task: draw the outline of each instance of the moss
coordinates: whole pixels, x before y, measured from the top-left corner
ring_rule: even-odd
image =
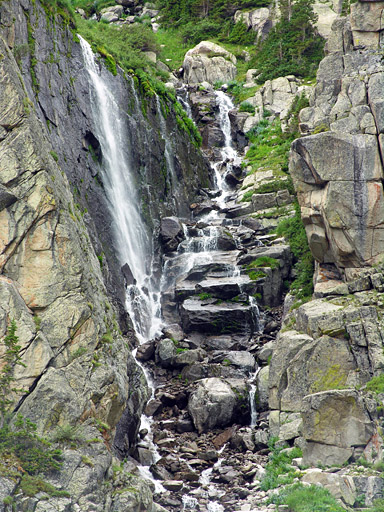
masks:
[[[345,389],[348,375],[345,373],[339,364],[332,365],[332,366],[312,384],[311,389],[311,393],[316,393],[322,391],[338,389]]]

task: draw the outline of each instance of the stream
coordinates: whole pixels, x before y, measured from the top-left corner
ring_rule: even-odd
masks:
[[[132,276],[127,288],[126,307],[132,321],[140,346],[161,335],[161,331],[169,321],[162,316],[162,306],[170,299],[184,298],[184,302],[178,306],[178,312],[198,307],[203,311],[211,309],[224,318],[221,330],[227,337],[234,340],[233,346],[245,347],[245,340],[259,330],[259,312],[254,295],[254,285],[237,261],[242,250],[242,244],[237,231],[242,229],[241,223],[226,217],[227,201],[235,201],[234,190],[225,180],[225,175],[242,162],[232,144],[230,123],[228,113],[234,106],[230,98],[222,91],[215,92],[218,109],[218,122],[224,135],[224,144],[217,160],[211,163],[216,188],[210,192],[213,206],[207,212],[200,215],[194,212],[192,220],[185,219],[182,226],[184,238],[176,252],[164,256],[162,277],[159,283],[153,276],[153,242],[140,212],[140,202],[135,189],[131,162],[125,148],[126,129],[116,100],[104,81],[90,45],[80,37],[86,68],[89,74],[92,108],[103,156],[103,182],[113,221],[113,230],[121,266],[127,265]],[[224,512],[225,508],[218,500],[226,493],[221,489],[216,489],[211,476],[221,469],[226,444],[217,453],[221,456],[212,466],[201,472],[198,484],[203,489],[201,493],[193,494],[186,489],[182,497],[182,510],[189,511]],[[162,459],[163,455],[154,442],[154,429],[163,429],[150,417],[143,415],[141,429],[149,432],[138,443],[138,452],[144,454],[139,468],[142,475],[152,481],[158,496],[166,492],[160,481],[153,477],[152,467]],[[256,424],[255,391],[256,368],[247,368],[241,375],[249,384],[249,423],[253,428]],[[172,141],[167,137],[166,129],[159,102],[157,100],[157,113],[160,117],[165,143],[165,155],[169,180],[173,186],[177,178],[172,163]],[[188,326],[192,340],[205,332],[206,326],[190,319],[182,322],[184,329]],[[146,376],[153,400],[159,391],[156,375],[152,378],[148,368],[138,361]],[[242,328],[226,325],[226,307],[232,315],[237,312]],[[202,272],[202,282],[197,283],[189,277],[195,272]],[[214,301],[209,296],[225,293],[223,305],[221,299]],[[183,90],[183,105],[190,114],[187,96]],[[200,291],[201,302],[196,301],[195,290]],[[181,458],[182,462],[192,471],[187,459]],[[208,327],[215,335],[214,321]],[[238,302],[225,302],[233,296]]]

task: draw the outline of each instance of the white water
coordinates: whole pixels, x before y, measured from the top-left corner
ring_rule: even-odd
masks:
[[[221,151],[221,161],[214,164],[213,167],[215,174],[215,179],[216,189],[222,191],[222,194],[217,198],[217,202],[221,209],[225,207],[227,197],[231,194],[231,191],[224,179],[224,173],[219,170],[222,166],[223,163],[227,162],[226,167],[228,171],[233,164],[240,164],[240,158],[236,151],[233,147],[231,133],[231,126],[228,112],[234,108],[234,105],[230,97],[222,91],[215,91],[216,96],[219,109],[219,118],[220,126],[225,138],[225,144]]]
[[[121,265],[128,264],[136,283],[127,286],[126,307],[132,321],[138,339],[141,344],[159,333],[161,326],[160,294],[151,276],[153,250],[152,243],[140,213],[140,206],[136,191],[136,186],[128,156],[123,150],[129,140],[117,101],[100,74],[100,70],[95,61],[94,55],[89,44],[79,36],[86,68],[89,74],[91,104],[95,122],[96,135],[100,142],[103,158],[103,169],[102,178],[113,222],[114,237]],[[141,419],[141,428],[149,431],[142,444],[151,452],[153,464],[160,458],[153,441],[151,428],[152,420],[143,415]],[[142,476],[152,481],[155,487],[155,492],[165,491],[162,485],[152,477],[148,467],[138,466]],[[153,397],[154,391],[150,376],[143,366],[138,363],[144,372]]]
[[[79,35],[85,63],[90,79],[90,90],[91,104],[94,117],[96,134],[101,146],[103,158],[103,171],[102,178],[113,221],[113,228],[119,260],[122,266],[127,263],[137,283],[128,286],[126,306],[132,320],[138,339],[142,342],[156,335],[160,326],[160,304],[158,291],[155,287],[151,274],[152,241],[140,213],[140,203],[136,191],[136,186],[128,156],[123,150],[127,145],[129,138],[121,115],[121,111],[114,96],[101,76],[100,72],[90,45]]]

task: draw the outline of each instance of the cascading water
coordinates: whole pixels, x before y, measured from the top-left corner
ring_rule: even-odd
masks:
[[[216,189],[222,191],[221,195],[218,197],[217,202],[221,209],[225,207],[226,200],[231,191],[224,179],[224,173],[220,171],[224,163],[227,171],[234,164],[240,164],[240,159],[238,153],[233,147],[232,141],[230,120],[228,115],[229,111],[233,109],[234,105],[230,97],[222,91],[215,91],[217,102],[219,109],[219,119],[220,127],[224,135],[225,144],[221,151],[221,161],[214,163],[213,167],[215,174],[215,181]]]
[[[141,343],[156,336],[161,328],[160,285],[153,279],[151,270],[153,255],[152,239],[140,214],[140,206],[136,191],[136,185],[129,159],[129,154],[124,151],[129,140],[117,101],[103,78],[94,58],[90,45],[80,38],[85,63],[90,79],[90,92],[96,135],[100,142],[103,156],[103,181],[113,221],[113,228],[119,260],[122,266],[127,264],[132,274],[131,281],[127,288],[127,299],[126,306],[131,318],[138,338]],[[185,226],[186,241],[178,256],[183,273],[194,266],[212,261],[215,254],[222,258],[220,263],[227,262],[217,249],[217,241],[224,216],[222,212],[214,210],[201,219],[202,227],[194,228],[194,235],[190,234],[188,226]],[[228,170],[234,164],[239,164],[239,158],[231,142],[231,132],[228,113],[233,107],[231,100],[224,92],[218,91],[216,95],[220,113],[220,125],[225,137],[225,145],[221,152],[221,161],[213,165],[216,178],[216,189],[223,191],[216,201],[220,209],[224,208],[227,199],[231,192],[224,179],[223,169]],[[166,135],[166,125],[159,102],[158,108],[165,144],[165,157],[170,184],[174,196],[177,189],[177,181],[172,160],[172,146]],[[169,286],[171,281],[175,282],[177,275],[167,276],[167,262],[163,269],[161,292]],[[228,275],[241,280],[240,272],[233,259],[228,259]],[[198,503],[194,497],[186,495],[183,499],[183,510],[194,510]],[[207,506],[208,512],[222,512],[223,506],[211,499]],[[154,463],[157,459],[155,446],[149,433],[146,440],[146,445],[154,454]],[[151,420],[144,417],[141,426],[150,430]],[[148,468],[142,468],[142,475],[152,479]],[[256,316],[257,306],[251,303]],[[157,483],[156,490],[161,491],[162,487]]]
[[[122,266],[127,264],[133,277],[127,288],[127,298],[126,305],[134,326],[138,338],[141,343],[157,334],[161,324],[159,295],[151,275],[152,260],[152,242],[140,213],[139,201],[128,155],[124,150],[129,139],[121,113],[120,109],[114,96],[103,79],[90,46],[81,36],[80,40],[86,68],[90,78],[90,92],[92,109],[95,121],[96,134],[100,142],[103,158],[103,169],[102,178],[113,221],[113,228],[119,260]]]
[[[103,158],[103,171],[102,178],[111,213],[116,246],[121,266],[128,264],[131,275],[131,283],[127,285],[126,306],[140,344],[157,335],[161,327],[161,310],[159,289],[151,275],[153,252],[152,243],[140,213],[139,202],[128,156],[122,149],[126,147],[128,138],[116,99],[103,79],[97,66],[90,45],[80,37],[81,44],[86,68],[89,74],[91,102],[98,137],[101,146]],[[146,447],[152,455],[152,463],[160,458],[152,441],[151,419],[143,415],[141,421],[141,427],[149,430],[145,443]],[[148,467],[139,467],[142,476],[153,481],[157,492],[165,491],[159,482],[154,481]],[[153,395],[153,386],[148,372],[140,365],[143,370]]]

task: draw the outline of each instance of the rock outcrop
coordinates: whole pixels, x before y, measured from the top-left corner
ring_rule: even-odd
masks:
[[[198,84],[203,82],[207,82],[212,85],[217,82],[221,82],[225,83],[236,78],[236,57],[225,49],[214,43],[207,41],[203,41],[186,53],[183,65],[184,72],[183,77],[185,82],[190,85]]]
[[[310,106],[300,113],[300,127],[303,133],[312,135],[296,140],[292,147],[290,170],[295,183],[312,254],[319,263],[334,263],[343,274],[345,268],[371,265],[380,261],[384,253],[383,238],[383,190],[382,186],[383,170],[383,106],[382,89],[384,70],[380,56],[373,50],[352,50],[351,35],[347,18],[334,21],[334,34],[328,44],[329,55],[321,62],[317,77],[318,82],[310,99]],[[351,18],[354,28],[366,29],[367,33],[376,34],[374,26],[368,23],[368,18],[356,14],[371,9],[380,13],[380,2],[363,4],[358,2],[352,11]]]

